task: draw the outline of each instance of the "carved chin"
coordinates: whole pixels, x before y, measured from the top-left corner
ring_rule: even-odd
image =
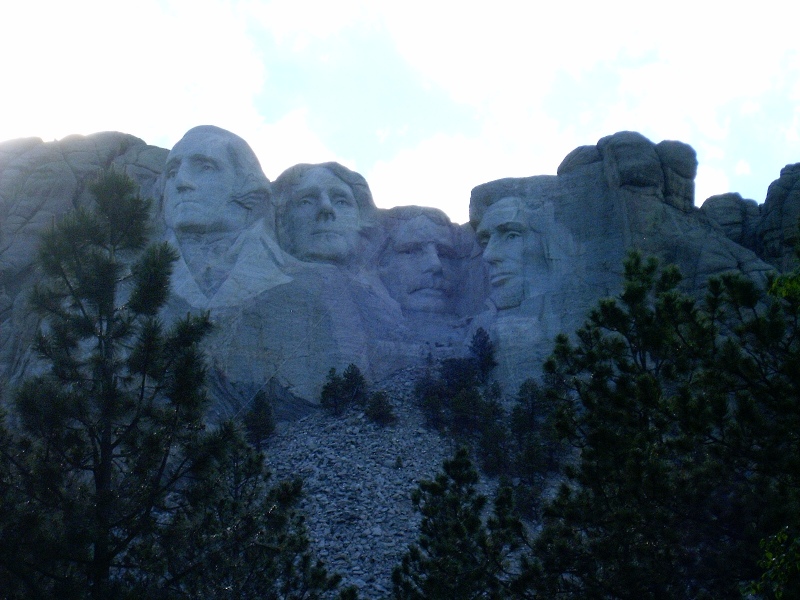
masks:
[[[404,300],[403,309],[413,311],[440,313],[448,312],[447,294],[442,290],[431,288],[422,288],[409,293]]]
[[[305,241],[296,244],[295,255],[302,260],[317,262],[345,262],[353,255],[356,246],[346,237],[341,234],[333,232],[324,232],[309,235]]]
[[[517,279],[506,280],[502,285],[493,286],[490,297],[498,310],[514,308],[520,305],[524,298],[524,288],[522,280]]]

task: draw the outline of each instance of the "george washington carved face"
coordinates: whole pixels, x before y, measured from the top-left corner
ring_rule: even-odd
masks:
[[[195,233],[230,232],[242,231],[265,213],[269,200],[269,184],[249,146],[234,134],[212,126],[201,126],[191,130],[173,147],[168,156],[164,174],[163,203],[164,216],[167,226],[175,231]]]

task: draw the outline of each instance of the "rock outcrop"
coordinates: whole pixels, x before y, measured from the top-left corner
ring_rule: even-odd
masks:
[[[30,313],[27,303],[27,294],[35,279],[34,262],[40,234],[64,213],[89,201],[87,186],[100,169],[115,168],[125,172],[139,184],[143,196],[155,197],[156,180],[164,167],[167,150],[151,146],[131,135],[113,132],[86,136],[71,136],[57,142],[44,143],[40,138],[26,138],[0,144],[0,391],[31,369],[31,345],[38,322]]]
[[[39,322],[27,307],[27,292],[36,280],[35,257],[39,234],[66,212],[89,201],[88,184],[98,169],[113,167],[128,173],[155,202],[154,235],[171,241],[181,253],[166,318],[209,309],[217,327],[206,342],[214,418],[240,413],[261,390],[271,399],[280,422],[266,452],[277,478],[304,478],[303,507],[316,554],[369,598],[389,595],[391,570],[418,534],[409,496],[421,478],[433,478],[453,450],[451,441],[428,429],[413,401],[415,383],[431,362],[465,354],[472,334],[481,326],[492,335],[499,364],[493,375],[510,397],[523,379],[537,374],[557,332],[573,332],[599,298],[619,292],[625,254],[633,248],[679,265],[686,278],[686,291],[701,293],[708,277],[733,270],[763,284],[769,271],[794,269],[800,199],[800,164],[785,167],[761,206],[734,193],[711,197],[700,210],[694,207],[695,152],[684,143],[669,141],[654,144],[636,132],[621,132],[570,152],[553,175],[503,179],[478,185],[471,194],[469,224],[455,225],[438,210],[417,206],[376,209],[364,177],[331,163],[294,167],[274,185],[267,180],[245,140],[215,127],[196,128],[170,153],[124,133],[104,133],[49,142],[29,138],[0,144],[0,401],[8,401],[15,383],[38,368],[30,348]],[[329,368],[344,369],[350,362],[358,365],[376,389],[386,392],[399,421],[382,429],[354,410],[335,420],[317,410],[319,392]],[[481,492],[490,493],[491,484],[481,481]]]
[[[761,215],[760,207],[754,200],[744,199],[739,193],[727,193],[707,198],[701,207],[701,211],[711,220],[720,226],[725,235],[735,243],[757,252],[759,247],[757,236],[757,229],[760,223]]]
[[[596,146],[582,146],[568,155],[558,169],[558,175],[499,180],[478,186],[472,192],[470,215],[480,240],[483,220],[501,213],[495,208],[518,198],[520,205],[536,211],[517,219],[527,222],[521,232],[528,243],[540,246],[525,260],[528,270],[523,277],[528,282],[523,296],[517,304],[499,306],[484,322],[500,353],[497,374],[506,389],[513,389],[527,376],[538,373],[538,368],[549,353],[556,333],[574,331],[597,300],[620,291],[622,261],[632,248],[678,265],[685,277],[686,290],[702,292],[708,277],[735,270],[763,285],[772,266],[759,259],[753,251],[734,242],[693,205],[693,192],[697,163],[693,149],[677,141],[654,144],[637,133],[623,132],[601,139]],[[530,270],[535,255],[545,257],[536,269]],[[499,267],[500,277],[509,267]]]
[[[800,224],[800,163],[785,166],[780,173],[780,177],[769,186],[765,202],[760,206],[753,200],[745,200],[738,194],[732,193],[709,197],[703,204],[701,210],[712,222],[718,225],[729,239],[742,246],[751,250],[761,259],[778,271],[785,272],[795,268],[799,265],[795,251],[798,240],[798,228]]]
[[[798,227],[800,227],[800,163],[788,165],[781,170],[780,177],[769,186],[766,199],[761,209],[761,217],[756,233],[761,257],[780,271],[786,271],[799,266],[794,250],[798,242]]]
[[[621,132],[570,152],[553,175],[498,180],[476,186],[470,200],[470,225],[456,225],[435,209],[414,206],[377,210],[365,178],[335,163],[294,166],[271,184],[252,151],[242,138],[214,126],[193,128],[169,153],[123,133],[105,133],[48,143],[32,138],[0,144],[0,383],[7,388],[35,369],[30,346],[38,324],[27,308],[26,294],[36,277],[34,263],[38,235],[65,212],[88,201],[87,184],[99,169],[113,167],[127,172],[155,202],[154,231],[179,249],[169,315],[209,309],[218,327],[207,343],[216,415],[241,412],[259,390],[271,390],[280,417],[293,420],[313,409],[328,370],[354,363],[374,382],[402,369],[465,354],[472,335],[480,326],[492,334],[500,364],[494,374],[509,396],[525,378],[536,375],[557,333],[574,331],[596,300],[619,291],[623,257],[633,248],[679,265],[689,290],[701,292],[709,276],[735,270],[761,284],[771,269],[790,269],[800,207],[800,164],[784,168],[762,207],[731,193],[709,199],[701,210],[693,207],[697,158],[691,147],[673,140],[655,144],[636,132]]]

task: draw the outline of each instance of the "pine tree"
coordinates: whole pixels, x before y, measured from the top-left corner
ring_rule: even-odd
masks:
[[[494,348],[490,338],[485,329],[479,327],[476,331],[471,340],[470,349],[471,358],[474,360],[477,367],[481,383],[485,383],[492,370],[497,364],[494,355]]]
[[[454,458],[444,462],[444,473],[440,473],[433,481],[423,481],[412,494],[413,507],[422,515],[418,544],[413,544],[393,573],[393,597],[399,600],[415,600],[448,598],[469,599],[485,598],[490,599],[511,598],[510,553],[525,542],[521,523],[513,516],[510,490],[503,488],[496,497],[493,516],[484,524],[483,515],[488,499],[476,491],[478,476],[470,460],[466,449],[460,449]]]
[[[14,397],[11,431],[0,429],[0,492],[4,501],[0,527],[0,581],[22,596],[45,598],[187,597],[198,581],[206,581],[225,598],[226,581],[248,572],[250,555],[264,540],[271,549],[256,554],[254,564],[272,574],[287,590],[281,597],[317,597],[307,592],[326,590],[336,583],[310,562],[304,530],[290,510],[299,490],[294,486],[267,489],[262,456],[247,446],[238,430],[225,425],[208,431],[203,421],[208,402],[204,389],[205,367],[199,344],[211,326],[208,315],[188,316],[167,327],[158,316],[167,301],[175,251],[164,243],[147,244],[150,204],[135,193],[135,183],[114,171],[103,173],[90,188],[95,198],[95,207],[71,212],[43,236],[38,257],[44,281],[32,293],[32,305],[44,321],[36,346],[50,372],[25,381]],[[237,597],[256,597],[254,585]],[[264,594],[278,584],[261,580]],[[209,567],[217,555],[226,559]]]
[[[746,586],[745,591],[748,597],[767,598],[778,600],[794,600],[800,597],[800,535],[790,540],[788,526],[776,534],[762,541],[763,556],[759,561],[759,565],[764,571],[760,579]]]
[[[275,421],[274,412],[266,392],[262,389],[256,393],[249,407],[242,417],[242,422],[246,432],[247,439],[257,450],[261,450],[265,440],[275,432]]]
[[[519,480],[520,484],[514,488],[516,505],[529,517],[537,517],[542,504],[542,491],[558,474],[567,456],[567,445],[562,441],[556,428],[556,417],[554,405],[541,386],[533,380],[527,380],[519,388],[516,400],[509,417],[508,469],[506,475]]]
[[[341,415],[345,408],[352,406],[365,407],[367,400],[367,385],[364,377],[360,370],[355,364],[351,363],[340,376],[334,368],[330,368],[326,382],[321,392],[320,403],[322,407],[328,409],[335,415]]]
[[[546,525],[537,542],[538,573],[531,588],[546,596],[613,598],[736,597],[742,583],[755,578],[759,540],[788,524],[793,531],[798,527],[798,418],[800,411],[798,376],[798,305],[784,299],[766,296],[746,280],[731,276],[709,282],[707,299],[701,304],[677,291],[681,275],[671,266],[660,271],[656,262],[633,255],[626,260],[624,289],[619,298],[602,301],[579,332],[575,346],[564,336],[559,337],[553,357],[546,367],[552,378],[546,392],[558,408],[560,429],[576,450],[579,459],[565,469],[566,480],[557,497],[546,509]]]
[[[386,426],[396,422],[397,418],[393,410],[393,408],[385,392],[381,391],[377,391],[369,395],[365,410],[365,414],[369,420],[381,426]]]
[[[301,482],[297,480],[270,485],[262,454],[245,441],[245,436],[231,423],[225,423],[205,439],[197,454],[205,459],[200,466],[200,476],[192,478],[181,494],[182,502],[161,534],[143,538],[130,553],[142,562],[159,566],[147,577],[130,583],[140,597],[221,598],[264,600],[314,600],[331,597],[342,577],[329,575],[323,564],[313,558],[302,517],[296,508],[301,492]]]

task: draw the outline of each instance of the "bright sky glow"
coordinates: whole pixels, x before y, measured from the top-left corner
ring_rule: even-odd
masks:
[[[761,202],[783,165],[800,161],[800,4],[768,1],[747,4],[673,1],[669,3],[627,2],[462,2],[362,0],[234,0],[42,1],[4,3],[0,10],[0,140],[36,136],[48,140],[106,130],[129,132],[151,144],[169,148],[195,124],[216,124],[240,135],[252,144],[270,180],[297,162],[339,161],[366,176],[379,207],[415,204],[441,207],[457,222],[466,222],[471,187],[497,178],[553,174],[567,152],[619,130],[636,130],[655,142],[675,138],[693,145],[701,161],[696,184],[698,203],[713,194],[735,191]]]

